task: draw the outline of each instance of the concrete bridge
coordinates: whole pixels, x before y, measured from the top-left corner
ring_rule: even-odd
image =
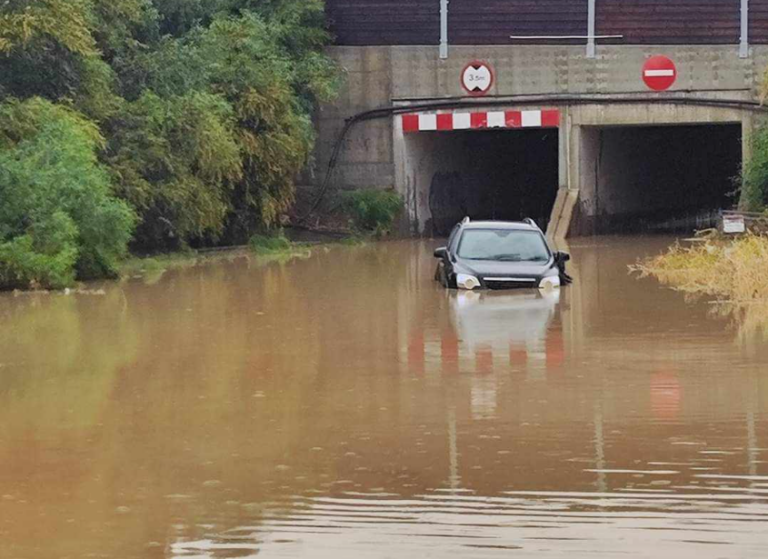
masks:
[[[406,198],[408,232],[440,235],[462,215],[506,219],[534,216],[554,236],[593,234],[637,227],[653,219],[669,219],[735,205],[733,180],[750,154],[750,138],[763,113],[756,94],[768,62],[768,0],[542,0],[537,2],[488,0],[327,0],[328,13],[337,44],[328,50],[344,69],[347,78],[339,101],[320,110],[317,158],[320,179],[349,118],[362,115],[343,137],[331,183],[338,188],[394,188]],[[666,70],[646,72],[645,65],[652,56],[665,56],[674,63],[672,86],[660,92],[650,88],[643,78],[668,74]],[[493,75],[482,92],[467,91],[467,68],[471,63]]]

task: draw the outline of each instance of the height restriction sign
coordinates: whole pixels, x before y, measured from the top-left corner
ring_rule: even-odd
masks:
[[[494,74],[492,69],[489,64],[479,61],[473,61],[466,66],[462,72],[461,81],[463,87],[470,95],[477,96],[485,95],[490,91],[494,81]]]
[[[665,56],[654,56],[647,60],[643,67],[643,80],[649,88],[658,91],[664,91],[670,88],[675,82],[677,78],[677,70],[673,61]]]

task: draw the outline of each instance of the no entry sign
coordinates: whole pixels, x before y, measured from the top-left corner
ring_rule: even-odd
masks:
[[[466,66],[462,72],[461,79],[462,86],[470,95],[477,96],[482,96],[488,93],[493,85],[494,81],[494,74],[492,69],[489,64],[481,61],[473,61]]]
[[[675,82],[677,78],[677,70],[673,61],[665,56],[654,56],[647,60],[643,67],[643,80],[649,88],[658,91],[664,91],[670,88]]]

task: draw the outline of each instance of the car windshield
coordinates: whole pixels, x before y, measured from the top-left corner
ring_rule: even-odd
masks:
[[[508,229],[479,229],[477,230],[466,230],[461,237],[457,253],[460,258],[474,260],[484,260],[518,262],[547,262],[550,257],[550,253],[542,235],[535,231],[531,231]]]

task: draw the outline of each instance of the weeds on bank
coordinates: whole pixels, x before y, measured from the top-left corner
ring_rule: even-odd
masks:
[[[205,263],[211,263],[238,258],[254,258],[260,263],[285,262],[298,258],[302,259],[309,258],[312,254],[313,245],[306,243],[299,243],[291,241],[280,231],[271,235],[256,235],[251,238],[247,248],[243,247],[207,252],[188,250],[182,252],[132,258],[121,264],[120,275],[124,278],[142,277],[146,283],[156,283],[168,270],[194,267]],[[334,245],[359,246],[367,243],[366,238],[355,235],[329,244],[317,245],[328,248]]]
[[[141,277],[146,284],[153,284],[160,280],[168,270],[190,268],[203,264],[218,262],[242,257],[249,254],[241,248],[233,248],[214,252],[200,252],[193,250],[186,250],[181,252],[132,258],[123,262],[120,268],[120,276],[124,279]]]
[[[721,240],[708,240],[689,247],[683,247],[679,243],[669,249],[667,253],[639,262],[630,268],[642,276],[654,276],[663,283],[681,291],[716,296],[730,302],[751,302],[764,299],[768,302],[768,237],[750,235],[733,241]]]
[[[340,206],[350,217],[355,230],[374,237],[385,237],[391,233],[398,217],[403,212],[404,204],[401,196],[392,190],[362,189],[341,193],[340,198]]]
[[[665,253],[639,262],[629,268],[641,277],[655,277],[663,284],[693,296],[710,296],[716,298],[715,314],[732,316],[737,319],[742,335],[768,329],[768,236],[749,235],[735,240],[716,239],[704,240],[688,248],[677,243]]]
[[[311,256],[311,250],[310,245],[303,243],[296,243],[289,240],[282,231],[269,235],[254,235],[249,242],[249,247],[252,253],[263,260],[274,261],[287,261],[296,258],[307,258]]]

